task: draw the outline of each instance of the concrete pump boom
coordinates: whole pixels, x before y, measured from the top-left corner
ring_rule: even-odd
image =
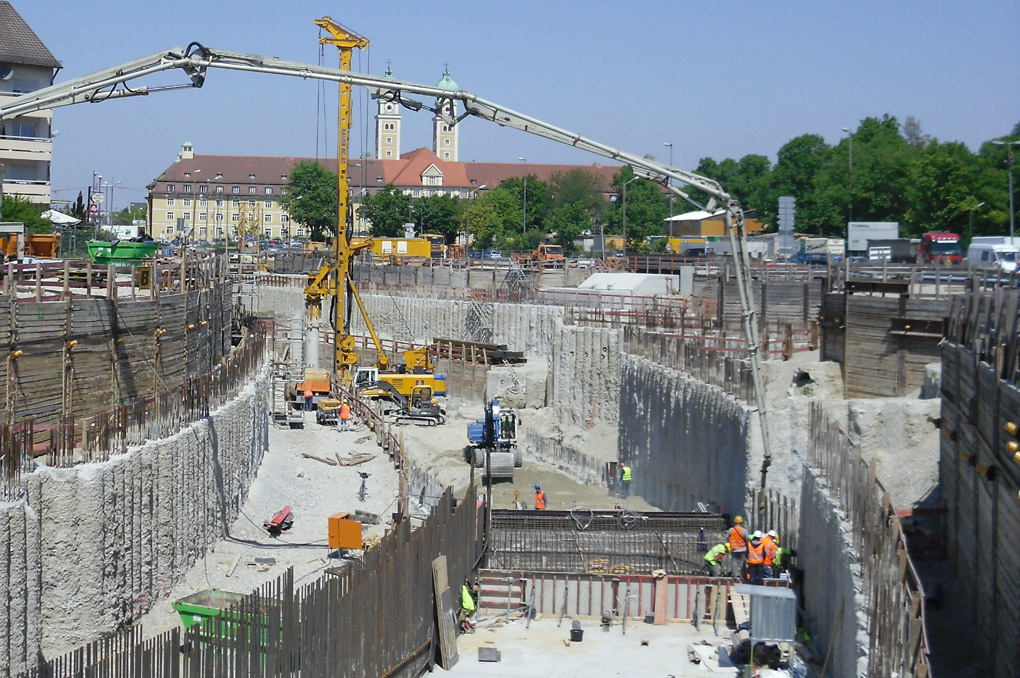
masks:
[[[374,97],[391,100],[413,110],[428,109],[442,116],[451,125],[470,115],[584,150],[632,166],[635,175],[661,183],[678,196],[688,198],[687,194],[669,182],[674,180],[712,196],[705,209],[712,213],[720,204],[724,210],[724,220],[733,249],[744,330],[751,365],[764,452],[760,483],[764,487],[771,454],[766,403],[760,367],[759,343],[751,287],[750,266],[742,207],[716,181],[617,149],[549,124],[464,91],[451,92],[436,87],[270,57],[210,49],[194,41],[185,50],[177,47],[17,97],[0,105],[0,121],[33,111],[81,103],[95,103],[114,98],[146,95],[161,91],[203,86],[209,68],[317,79],[366,88]],[[191,83],[153,88],[142,87],[128,88],[126,82],[151,74],[180,68],[188,77]],[[460,101],[466,111],[456,119],[444,113],[444,103]],[[405,97],[407,93],[436,99],[435,109]],[[339,226],[345,223],[345,215],[341,214]]]

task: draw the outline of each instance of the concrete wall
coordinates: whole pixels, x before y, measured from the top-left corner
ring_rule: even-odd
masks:
[[[84,465],[69,469],[44,468],[26,477],[24,501],[0,508],[7,548],[0,548],[0,571],[6,571],[2,594],[11,604],[6,619],[6,646],[0,643],[0,677],[33,664],[39,650],[47,657],[64,652],[131,623],[169,591],[212,542],[224,536],[228,525],[235,519],[268,444],[269,408],[268,371],[264,371],[236,400],[171,438],[147,443],[105,463]]]
[[[552,347],[549,404],[557,407],[564,417],[573,423],[587,425],[594,417],[599,423],[615,424],[619,417],[619,402],[622,359],[622,330],[568,326],[559,325],[556,330]]]
[[[749,408],[717,387],[709,386],[685,374],[624,353],[622,360],[619,439],[620,458],[632,461],[633,491],[665,510],[696,510],[696,502],[716,501],[724,513],[743,511],[749,481],[758,479],[751,471],[760,468],[760,439]]]
[[[867,667],[866,650],[869,645],[866,630],[864,587],[859,564],[854,556],[848,520],[831,496],[823,478],[816,471],[806,468],[800,499],[801,518],[797,560],[797,568],[803,571],[801,598],[804,602],[804,627],[811,630],[817,656],[825,656],[830,641],[832,648],[829,676],[865,676]]]

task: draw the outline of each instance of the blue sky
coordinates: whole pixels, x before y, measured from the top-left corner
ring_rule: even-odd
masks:
[[[104,3],[12,0],[15,7],[63,65],[57,83],[195,40],[207,47],[319,63],[318,29],[312,21],[326,14],[371,40],[369,51],[354,55],[353,70],[381,74],[389,61],[398,78],[435,85],[447,64],[461,89],[623,150],[668,160],[672,141],[674,166],[692,170],[703,156],[721,160],[762,153],[772,159],[783,144],[802,133],[818,133],[832,144],[866,117],[918,118],[924,132],[942,141],[960,141],[975,151],[983,141],[1005,135],[1020,121],[1020,2],[1013,0],[858,2],[667,2],[662,0],[562,2],[428,2],[350,3],[183,0],[167,3],[108,0]],[[282,77],[211,71],[203,88],[55,110],[52,180],[55,199],[73,200],[96,172],[119,184],[114,196],[116,208],[144,197],[144,187],[174,161],[182,141],[192,141],[198,154],[263,155],[336,156],[336,86]],[[460,160],[595,163],[599,158],[556,143],[468,118],[460,131]],[[374,151],[374,102],[355,89],[351,156]],[[405,111],[402,152],[431,144],[430,114]],[[150,79],[149,84],[184,81],[180,74]],[[336,48],[327,47],[324,64],[337,65]]]

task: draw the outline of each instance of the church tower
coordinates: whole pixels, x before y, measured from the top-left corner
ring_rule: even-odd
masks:
[[[433,119],[433,151],[440,160],[449,161],[458,161],[458,125],[453,125],[438,114]],[[451,78],[447,67],[442,78],[437,84],[438,88],[454,92],[458,90],[458,84]],[[443,107],[442,112],[449,117],[456,116],[457,112],[455,101],[437,100],[437,106],[441,103]]]
[[[376,151],[378,159],[398,159],[400,155],[400,134],[401,116],[399,112],[399,104],[393,101],[385,101],[381,97],[378,101],[378,109],[376,117]],[[389,65],[385,73],[385,77],[392,78],[392,72]]]

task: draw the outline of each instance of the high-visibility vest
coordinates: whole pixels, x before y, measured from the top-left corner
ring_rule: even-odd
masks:
[[[622,474],[621,479],[623,482],[627,482],[631,481],[631,468],[627,465],[623,465],[622,470]]]
[[[466,612],[473,612],[476,608],[475,603],[467,586],[468,585],[462,585],[461,600],[462,609]]]
[[[535,508],[538,510],[545,510],[546,506],[546,501],[545,492],[541,490],[535,492]]]
[[[746,533],[740,525],[735,525],[729,530],[728,541],[732,552],[745,552],[747,549],[747,538]]]
[[[757,547],[752,543],[748,545],[747,563],[750,565],[759,565],[764,564],[765,556],[765,546],[760,540]]]
[[[710,550],[709,550],[703,559],[712,565],[718,565],[727,552],[727,544],[719,544]]]
[[[770,566],[772,565],[778,549],[774,541],[771,536],[767,535],[761,539],[761,543],[764,547],[764,564]]]
[[[340,409],[340,418],[344,420],[349,419],[350,415],[350,407],[347,403],[343,403]]]

